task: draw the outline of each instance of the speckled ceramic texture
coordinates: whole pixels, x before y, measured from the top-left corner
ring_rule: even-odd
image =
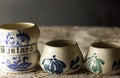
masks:
[[[45,44],[40,60],[40,64],[43,70],[49,73],[62,74],[67,74],[72,73],[77,71],[82,67],[83,63],[83,56],[76,42],[75,41],[67,40],[52,40],[54,41],[50,41]]]
[[[86,57],[86,66],[88,70],[96,74],[116,74],[120,73],[120,44],[115,42],[98,42],[94,43],[90,46],[89,51]]]
[[[40,34],[39,30],[36,24],[28,22],[19,22],[15,23],[9,23],[0,25],[0,57],[1,55],[0,60],[1,58],[0,63],[0,69],[5,72],[16,73],[21,73],[30,71],[34,70],[36,66],[38,63],[40,55],[39,54],[37,46],[37,42]]]

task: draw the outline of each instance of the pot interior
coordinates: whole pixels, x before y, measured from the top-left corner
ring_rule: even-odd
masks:
[[[35,26],[35,24],[27,22],[20,22],[16,23],[9,23],[0,25],[0,28],[5,29],[13,30],[18,29],[24,29],[29,28]]]
[[[120,44],[112,42],[96,42],[98,43],[94,43],[90,46],[97,48],[119,48],[120,46]]]
[[[56,47],[66,47],[76,45],[76,42],[75,41],[67,40],[53,40],[55,41],[50,41],[46,43],[46,45]]]

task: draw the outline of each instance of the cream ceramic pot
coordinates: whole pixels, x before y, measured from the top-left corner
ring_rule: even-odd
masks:
[[[38,28],[37,25],[33,24],[35,23],[23,22],[18,22],[16,23],[9,23],[0,25],[0,45],[11,46],[26,46],[30,44],[35,44],[37,41],[40,33]]]
[[[65,40],[54,40],[56,41],[52,40],[54,41],[50,41],[45,44],[44,49],[41,56],[40,60],[40,64],[43,70],[49,73],[64,74],[72,73],[78,70],[82,67],[83,61],[83,57],[81,52],[76,42],[75,41]]]
[[[35,52],[23,54],[0,54],[1,55],[0,59],[3,59],[1,60],[0,61],[0,70],[4,72],[13,73],[20,73],[29,72],[35,70],[37,65],[38,65],[38,61],[40,56],[39,57],[39,52],[37,51]]]
[[[120,44],[115,42],[98,42],[94,43],[90,46],[89,51],[86,57],[86,66],[88,70],[96,74],[115,74],[120,73]]]
[[[39,53],[37,47],[37,43],[40,33],[38,28],[36,24],[28,22],[19,22],[15,23],[11,23],[5,24],[0,25],[0,57],[1,55],[0,60],[1,58],[0,63],[0,69],[3,71],[13,73],[21,73],[30,71],[34,70],[38,62],[39,58]]]

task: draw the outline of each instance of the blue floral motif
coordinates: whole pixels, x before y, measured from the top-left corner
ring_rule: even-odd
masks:
[[[27,62],[27,61],[29,58],[25,56],[26,57],[20,58],[22,57],[14,57],[12,58],[13,62],[11,64],[11,62],[8,58],[6,62],[2,62],[2,64],[6,64],[8,68],[12,69],[13,70],[20,71],[25,70],[30,66],[31,66],[32,63]]]
[[[56,58],[55,54],[54,56],[53,54],[53,58],[47,58],[42,61],[43,66],[44,64],[44,69],[50,73],[62,74],[61,73],[63,72],[63,68],[66,68],[66,64],[64,62],[57,59]]]
[[[30,39],[29,35],[25,33],[20,31],[19,29],[18,32],[19,32],[16,36],[18,40],[17,41],[17,45],[21,46],[22,45],[29,45]]]
[[[6,44],[15,44],[14,34],[12,33],[7,32],[9,33],[6,35],[6,42],[5,40]]]
[[[70,69],[74,70],[78,68],[79,66],[80,57],[78,55],[77,58],[75,60],[71,60],[70,67]]]
[[[19,30],[18,29],[18,33],[17,34],[11,33],[13,32],[9,33],[9,31],[6,35],[5,43],[8,45],[22,46],[30,45],[29,44],[30,40],[30,36],[26,33]]]
[[[99,74],[102,73],[102,67],[105,63],[104,60],[103,60],[96,55],[96,53],[94,53],[94,54],[86,59],[86,65],[87,69],[91,71],[92,72]]]

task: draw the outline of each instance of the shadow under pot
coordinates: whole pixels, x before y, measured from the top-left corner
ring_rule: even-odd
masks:
[[[45,71],[49,73],[62,74],[67,74],[72,73],[77,71],[82,67],[83,63],[83,57],[81,52],[79,48],[77,43],[75,41],[67,40],[52,40],[54,41],[50,41],[45,44],[43,51],[41,55],[40,62],[41,68]]]
[[[109,75],[112,74],[116,74],[120,73],[120,44],[116,42],[98,42],[91,44],[91,47],[90,45],[89,51],[87,55],[85,60],[86,62],[86,68],[90,71],[96,74],[101,74],[105,75],[105,74]]]

